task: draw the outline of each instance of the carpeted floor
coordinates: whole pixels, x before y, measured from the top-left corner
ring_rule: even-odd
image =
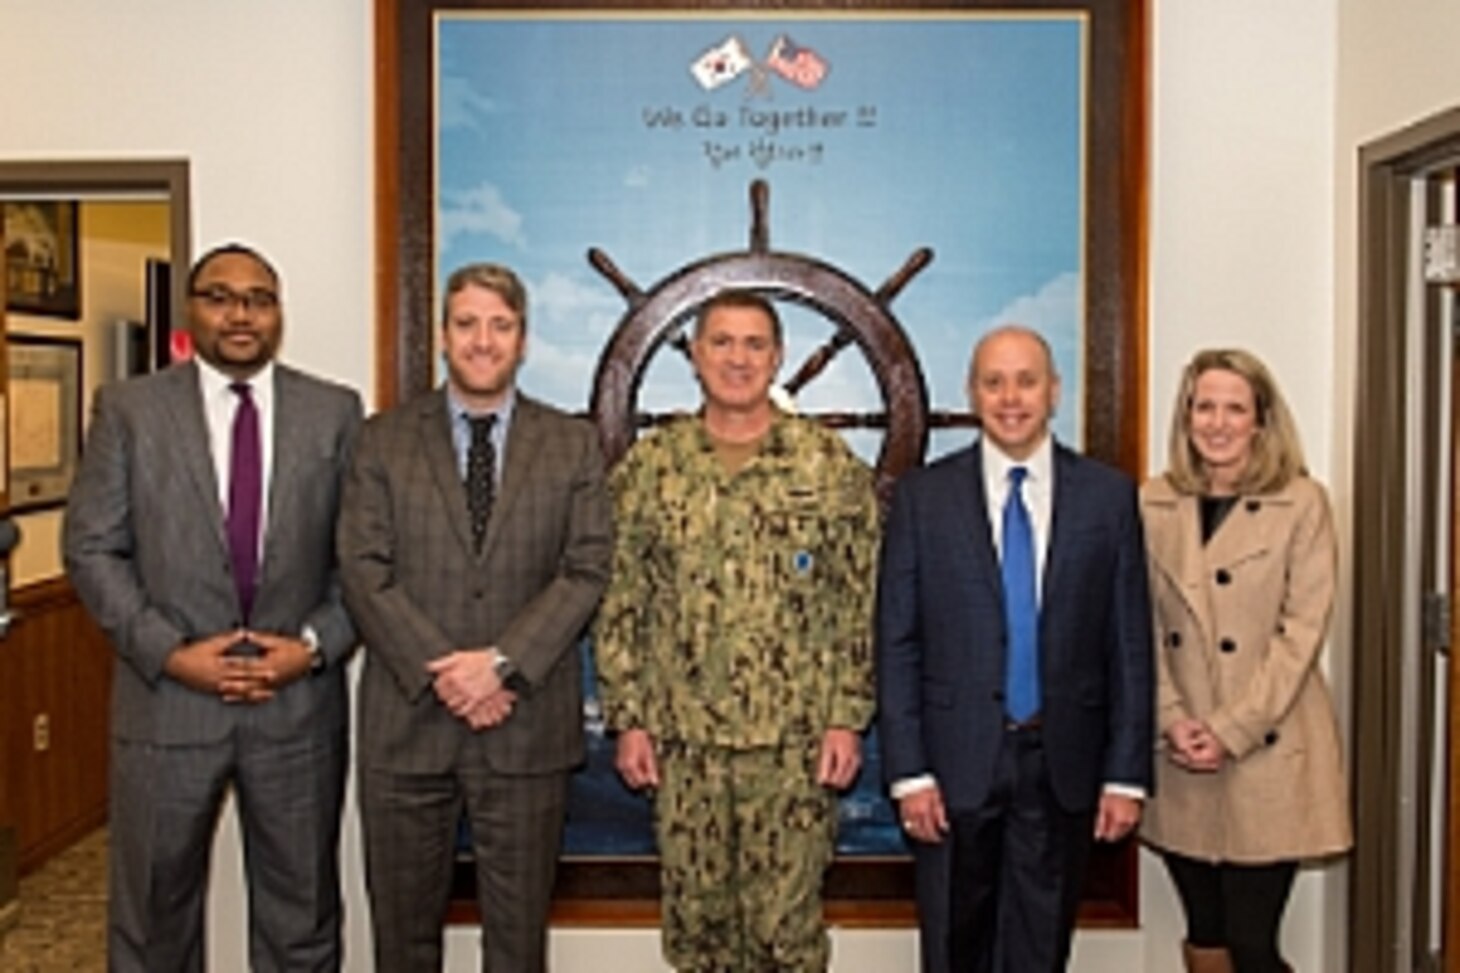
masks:
[[[105,828],[99,830],[57,856],[36,872],[20,881],[18,919],[0,945],[0,970],[4,973],[105,973],[105,943],[107,840]]]

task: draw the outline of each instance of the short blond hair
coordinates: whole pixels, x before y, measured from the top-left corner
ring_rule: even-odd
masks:
[[[1256,410],[1257,430],[1253,439],[1250,459],[1237,484],[1238,492],[1244,494],[1270,493],[1282,489],[1293,479],[1307,474],[1297,427],[1281,393],[1269,370],[1255,355],[1241,349],[1206,349],[1197,352],[1183,370],[1173,410],[1168,441],[1168,467],[1164,475],[1176,490],[1185,494],[1199,495],[1209,491],[1210,483],[1201,458],[1191,441],[1191,411],[1197,380],[1206,372],[1216,370],[1231,372],[1244,379],[1252,391]]]
[[[453,271],[447,280],[442,308],[442,326],[446,326],[450,298],[469,286],[476,286],[497,294],[518,317],[523,331],[527,329],[527,294],[525,286],[511,269],[495,263],[481,262],[465,265]]]

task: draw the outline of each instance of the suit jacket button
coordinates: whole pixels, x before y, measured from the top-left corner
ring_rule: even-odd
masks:
[[[1222,638],[1219,643],[1220,650],[1225,653],[1231,653],[1236,651],[1237,645],[1233,639],[1229,638]]]
[[[1275,730],[1269,730],[1264,737],[1264,744],[1270,747],[1274,745],[1279,740],[1279,733]]]
[[[991,695],[994,702],[1002,704],[1005,700],[1005,693],[1001,690],[994,690]]]
[[[1168,633],[1167,640],[1167,645],[1171,648],[1177,648],[1181,645],[1182,639],[1180,631],[1172,631]]]
[[[1247,512],[1254,513],[1259,511],[1261,507],[1261,502],[1255,499],[1250,499],[1245,504]]]
[[[481,600],[484,596],[484,590],[479,588],[480,589],[474,589],[472,593],[474,599]]]
[[[1218,585],[1228,585],[1232,580],[1230,572],[1225,569],[1218,569],[1215,574],[1215,580]]]

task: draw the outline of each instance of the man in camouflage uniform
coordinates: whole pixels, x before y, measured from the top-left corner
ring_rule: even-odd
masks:
[[[710,973],[826,970],[829,952],[819,892],[836,833],[836,791],[849,786],[860,768],[860,734],[873,710],[870,623],[879,522],[870,472],[833,432],[775,408],[769,391],[782,357],[782,328],[772,305],[753,293],[728,290],[704,305],[690,350],[705,399],[701,413],[676,420],[636,444],[612,476],[617,518],[613,575],[595,634],[600,690],[608,725],[620,732],[616,766],[630,787],[656,789],[656,829],[662,863],[664,955],[677,970]]]

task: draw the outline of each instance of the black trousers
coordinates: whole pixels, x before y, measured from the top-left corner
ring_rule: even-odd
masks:
[[[1042,733],[1036,728],[1006,730],[989,796],[977,810],[952,814],[950,826],[952,846],[949,911],[949,970],[953,973],[1057,973],[1066,967],[1094,826],[1094,810],[1071,814],[1058,804],[1051,789]]]
[[[1296,874],[1297,862],[1285,861],[1260,865],[1203,862],[1165,851],[1161,853],[1180,897],[1187,920],[1187,941],[1200,948],[1227,948],[1237,973],[1283,973],[1287,968],[1278,949],[1278,931]]]

